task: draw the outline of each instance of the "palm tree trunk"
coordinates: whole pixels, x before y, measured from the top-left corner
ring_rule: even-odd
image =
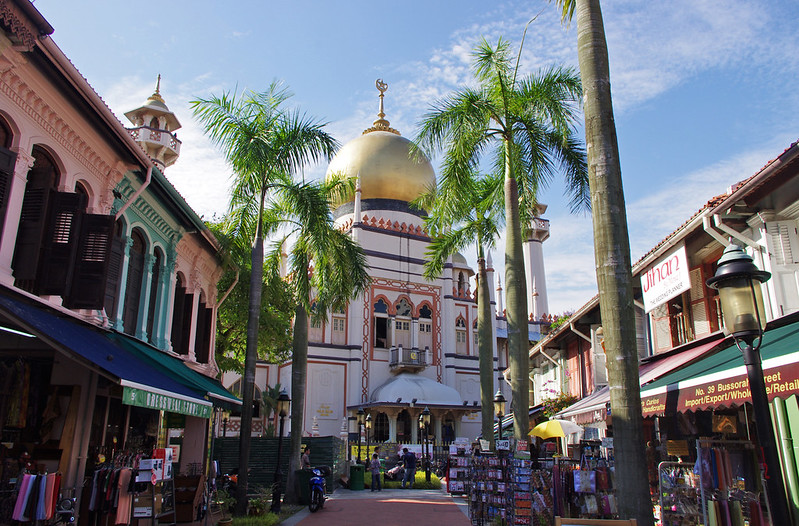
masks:
[[[294,333],[292,347],[291,426],[289,466],[286,485],[286,502],[295,503],[299,501],[300,490],[295,474],[300,466],[307,374],[308,344],[308,314],[301,302],[295,310]]]
[[[584,94],[586,138],[593,221],[596,270],[602,322],[604,330],[612,413],[617,494],[620,518],[635,518],[640,526],[652,526],[653,517],[646,465],[638,369],[638,362],[629,241],[616,133],[611,96],[607,48],[599,0],[577,0],[576,8],[578,27],[578,54]]]
[[[263,284],[263,268],[264,252],[260,221],[259,219],[251,254],[251,270],[248,313],[247,338],[243,380],[242,385],[242,404],[239,451],[238,478],[235,512],[239,517],[247,514],[248,467],[250,459],[252,417],[258,337],[258,332]]]
[[[491,443],[491,449],[494,450],[493,417],[493,384],[494,362],[491,306],[486,266],[482,244],[478,244],[478,316],[477,320],[478,328],[478,346],[481,399],[482,435],[484,439],[489,439]]]
[[[505,138],[505,176],[506,246],[505,250],[506,314],[508,338],[508,352],[512,391],[511,406],[514,419],[514,435],[517,441],[528,440],[529,424],[529,357],[528,353],[529,339],[526,286],[519,205],[518,185],[513,173],[512,150],[509,145],[510,139]]]

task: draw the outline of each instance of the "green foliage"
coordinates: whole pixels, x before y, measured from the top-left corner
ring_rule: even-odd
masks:
[[[224,517],[231,517],[231,512],[236,503],[236,498],[225,490],[219,488],[216,493],[213,499],[213,504],[218,505],[222,512]]]
[[[561,392],[559,392],[553,396],[542,401],[543,407],[543,415],[549,418],[551,418],[559,412],[575,403],[579,398],[573,395]]]
[[[281,516],[270,512],[262,515],[254,515],[239,517],[234,517],[233,520],[232,526],[273,526],[281,523],[283,519]]]
[[[550,324],[549,329],[553,330],[567,323],[570,318],[573,314],[573,310],[572,312],[567,312],[560,315],[556,316],[555,320]]]
[[[249,286],[251,261],[250,250],[247,244],[233,238],[229,222],[224,221],[209,223],[208,226],[223,246],[230,264],[218,283],[218,295],[220,299],[230,288],[238,276],[238,280],[218,311],[216,347],[216,361],[221,370],[243,373],[243,364],[246,351],[247,328],[249,309]],[[291,323],[295,302],[291,293],[277,274],[276,270],[265,268],[258,336],[258,346],[259,358],[274,363],[279,363],[287,359],[290,351],[291,333]]]

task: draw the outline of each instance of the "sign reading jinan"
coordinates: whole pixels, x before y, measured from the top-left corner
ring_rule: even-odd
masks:
[[[648,312],[681,293],[690,289],[690,276],[685,246],[681,245],[648,268],[641,278],[645,311]]]
[[[166,395],[154,393],[141,389],[132,388],[126,386],[123,390],[123,403],[130,405],[192,416],[203,418],[209,418],[211,414],[211,406],[198,403]]]

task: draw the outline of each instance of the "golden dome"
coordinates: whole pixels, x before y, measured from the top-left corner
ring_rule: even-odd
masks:
[[[435,173],[429,160],[423,154],[413,155],[412,143],[390,127],[383,112],[383,93],[388,87],[378,79],[377,85],[380,92],[380,110],[377,121],[359,137],[345,144],[331,162],[327,170],[326,179],[333,174],[340,174],[349,177],[360,177],[361,199],[385,199],[409,202],[430,190],[435,184]]]

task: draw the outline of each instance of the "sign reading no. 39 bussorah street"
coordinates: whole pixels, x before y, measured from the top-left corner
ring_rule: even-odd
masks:
[[[209,418],[211,414],[211,406],[163,394],[154,393],[146,390],[133,388],[125,386],[123,392],[123,403],[130,405],[192,416],[203,418]]]

